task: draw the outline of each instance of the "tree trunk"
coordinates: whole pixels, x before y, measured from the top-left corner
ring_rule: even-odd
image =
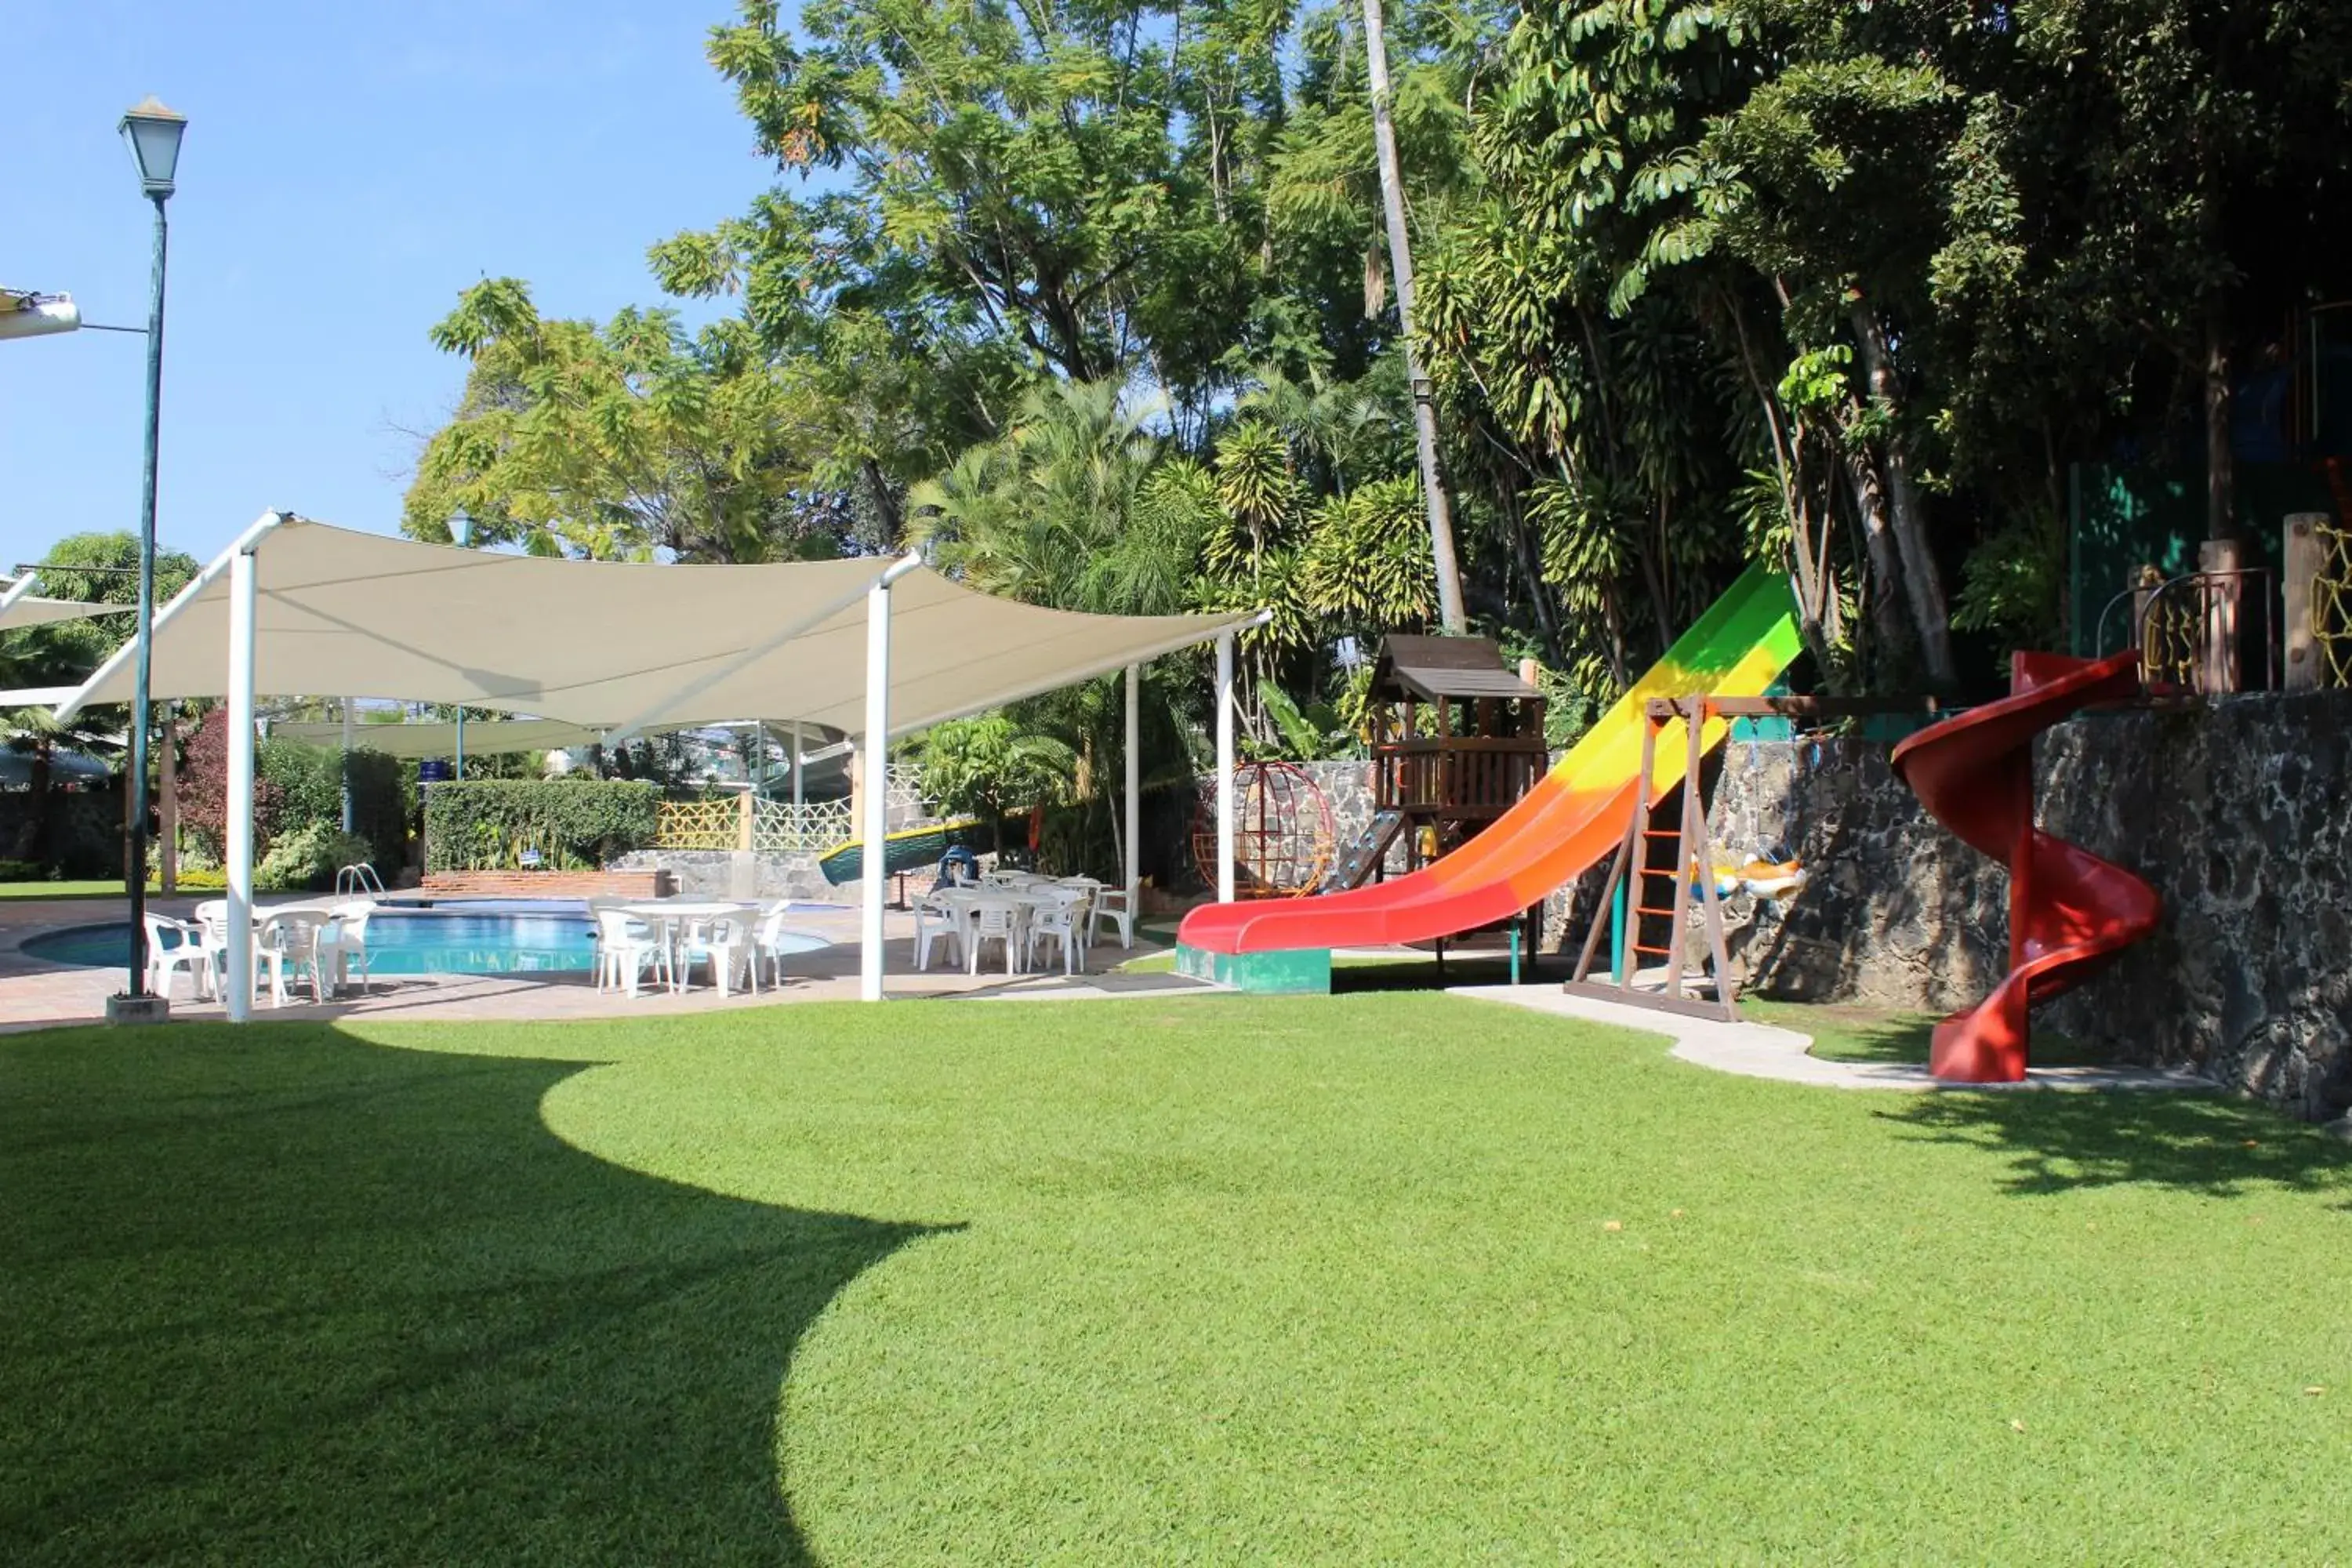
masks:
[[[2218,287],[2209,296],[2206,308],[2203,395],[2207,474],[2208,539],[2219,541],[2235,538],[2233,495],[2234,473],[2231,436],[2231,403],[2226,302]]]
[[[1916,494],[1910,478],[1906,447],[1898,428],[1891,428],[1885,444],[1884,463],[1892,530],[1902,567],[1903,581],[1929,680],[1939,687],[1949,687],[1957,679],[1950,644],[1948,607]],[[1891,422],[1899,422],[1902,406],[1899,385],[1882,323],[1866,302],[1856,299],[1850,313],[1873,399],[1881,405]]]
[[[158,879],[160,894],[169,896],[176,894],[178,816],[175,704],[163,703],[158,751],[159,782],[156,796],[159,819],[158,838]]]
[[[1911,641],[1902,609],[1903,575],[1877,473],[1857,442],[1840,439],[1837,452],[1860,522],[1875,589],[1870,596],[1873,625],[1883,644],[1890,647],[1905,647]]]
[[[1503,493],[1509,521],[1516,561],[1527,583],[1532,608],[1549,663],[1556,668],[1564,665],[1557,616],[1548,584],[1544,580],[1538,553],[1527,524],[1526,512],[1517,494],[1506,489]]]
[[[898,550],[904,534],[903,508],[876,460],[869,457],[862,460],[861,468],[869,489],[877,518],[886,536],[878,542],[885,552]]]
[[[1439,467],[1435,419],[1430,386],[1422,371],[1413,340],[1413,286],[1398,153],[1391,116],[1381,0],[1363,0],[1370,81],[1377,152],[1391,267],[1395,279],[1402,344],[1413,401],[1419,466],[1428,515],[1443,629],[1448,635],[1463,635],[1466,626],[1449,500]]]

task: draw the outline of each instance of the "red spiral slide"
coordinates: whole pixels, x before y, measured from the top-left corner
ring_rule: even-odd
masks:
[[[2162,910],[2159,897],[2145,879],[2035,827],[2032,757],[2033,736],[2086,706],[2129,698],[2140,691],[2137,650],[2095,661],[2025,651],[2014,655],[2011,695],[1921,731],[1895,748],[1892,763],[1930,815],[1979,851],[2007,861],[2011,868],[2011,971],[1985,1000],[1936,1026],[1929,1067],[1937,1079],[1967,1082],[2016,1082],[2027,1074],[2030,1005],[2067,990],[2155,927]]]

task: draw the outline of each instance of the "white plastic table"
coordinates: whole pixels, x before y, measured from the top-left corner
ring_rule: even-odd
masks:
[[[681,994],[688,989],[681,961],[687,932],[695,922],[754,914],[759,906],[723,900],[695,900],[674,899],[619,905],[621,911],[655,928],[669,954],[672,994]]]
[[[1013,973],[1026,973],[1025,953],[1028,921],[1038,910],[1066,901],[1066,894],[1075,890],[1058,889],[1055,885],[1043,879],[1025,887],[1015,888],[999,884],[960,885],[940,889],[940,895],[955,913],[960,923],[959,941],[966,958],[968,970],[976,968],[971,946],[973,916],[982,904],[995,903],[1008,905],[1015,911],[1016,939],[1010,963]]]

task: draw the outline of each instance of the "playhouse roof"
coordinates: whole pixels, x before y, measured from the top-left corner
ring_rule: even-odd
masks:
[[[1375,697],[1395,700],[1409,697],[1421,700],[1475,699],[1541,700],[1541,692],[1506,667],[1497,643],[1487,637],[1391,635],[1384,640],[1374,668],[1372,690]]]

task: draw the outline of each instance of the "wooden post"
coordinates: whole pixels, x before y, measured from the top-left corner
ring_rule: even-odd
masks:
[[[755,818],[755,791],[746,789],[739,797],[738,850],[749,852],[754,847]]]
[[[2326,555],[2320,531],[2329,521],[2327,513],[2305,512],[2287,515],[2284,530],[2281,619],[2284,663],[2281,682],[2288,691],[2318,689],[2326,679],[2314,611],[2316,584]]]
[[[163,703],[160,732],[158,810],[159,814],[158,872],[160,895],[170,896],[176,894],[176,784],[175,703]]]
[[[2239,603],[2243,578],[2233,574],[2216,575],[2202,583],[2199,609],[2200,623],[2197,689],[2203,694],[2232,693],[2242,689]],[[2234,574],[2242,566],[2243,546],[2236,539],[2209,539],[2200,545],[2199,568],[2201,573]]]

